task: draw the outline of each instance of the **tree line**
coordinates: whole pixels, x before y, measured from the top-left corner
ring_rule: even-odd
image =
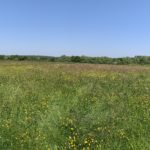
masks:
[[[101,57],[97,57],[79,56],[66,56],[64,55],[59,57],[47,56],[32,56],[14,55],[0,55],[0,60],[9,60],[24,61],[28,60],[29,61],[43,61],[54,62],[58,62],[75,63],[85,63],[102,64],[150,64],[150,56],[144,56],[126,57],[119,58]]]

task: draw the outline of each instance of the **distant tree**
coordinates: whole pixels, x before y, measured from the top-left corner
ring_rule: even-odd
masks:
[[[12,55],[8,56],[2,55],[0,55],[0,60],[12,60],[21,61],[25,60],[42,61],[59,62],[72,62],[85,63],[102,64],[150,64],[150,56],[141,56],[129,57],[117,58],[101,57],[96,57],[80,56],[68,56],[62,55],[61,57],[45,56],[28,56]]]
[[[5,56],[6,55],[0,55],[0,60],[4,60]]]
[[[78,56],[72,56],[71,59],[72,62],[81,62],[81,58]]]

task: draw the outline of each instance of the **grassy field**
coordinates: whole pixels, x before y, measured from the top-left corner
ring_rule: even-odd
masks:
[[[150,149],[150,66],[127,66],[80,64],[59,64],[31,62],[21,62],[1,61],[0,64],[0,126],[0,149],[3,150],[82,150],[146,150]]]

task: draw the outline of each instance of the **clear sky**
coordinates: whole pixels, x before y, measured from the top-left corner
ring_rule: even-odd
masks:
[[[59,56],[64,54],[67,55],[76,55],[99,56],[105,56],[116,57],[140,55],[150,55],[150,0],[0,0],[0,54],[4,54],[43,55]]]

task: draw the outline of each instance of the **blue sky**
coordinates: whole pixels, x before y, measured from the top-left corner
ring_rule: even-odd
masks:
[[[0,54],[42,55],[60,56],[61,55],[76,55],[99,56],[105,56],[116,57],[140,55],[150,55],[150,0],[0,0]]]

